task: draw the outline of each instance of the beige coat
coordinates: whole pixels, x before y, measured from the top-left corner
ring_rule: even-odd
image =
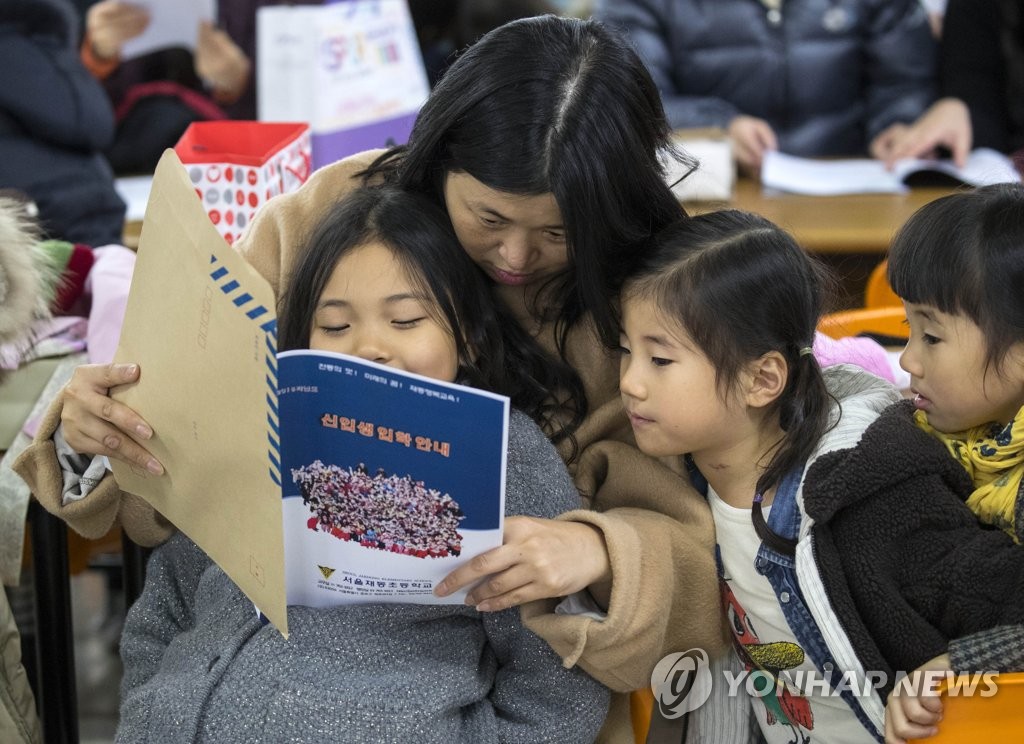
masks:
[[[0,587],[0,741],[11,744],[38,744],[42,739],[39,719],[36,714],[34,697],[21,661],[21,644],[14,617],[5,594]]]
[[[535,602],[522,607],[524,621],[559,653],[567,665],[577,664],[615,691],[626,691],[649,685],[652,667],[667,653],[701,647],[714,654],[726,647],[719,619],[718,589],[713,554],[713,524],[708,506],[674,468],[646,456],[636,448],[617,390],[617,364],[586,325],[572,333],[566,353],[583,380],[591,411],[575,435],[580,455],[568,467],[590,508],[564,514],[561,518],[591,524],[603,533],[614,572],[607,617],[603,623],[583,616],[554,615],[555,600]],[[374,154],[365,153],[320,169],[298,192],[274,198],[260,212],[237,247],[277,291],[308,231],[340,198],[359,183],[352,175],[367,165]],[[142,544],[154,545],[167,537],[173,527],[138,498],[121,494],[109,475],[86,500],[66,506],[61,505],[60,476],[50,438],[59,421],[60,401],[54,402],[34,443],[15,463],[15,468],[30,484],[43,505],[84,535],[101,535],[118,519],[131,537]],[[602,736],[603,741],[632,742],[627,697],[618,695]],[[553,328],[543,327],[538,338],[548,348],[554,350]],[[569,456],[568,444],[561,454]]]

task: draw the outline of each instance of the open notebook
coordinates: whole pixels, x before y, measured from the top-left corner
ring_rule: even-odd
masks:
[[[902,193],[915,185],[976,186],[1007,182],[1019,182],[1021,178],[1009,158],[996,151],[984,147],[973,150],[965,166],[960,169],[949,159],[909,159],[898,161],[892,170],[887,170],[883,162],[872,159],[819,160],[798,157],[778,152],[766,153],[761,173],[762,184],[765,188],[794,193],[821,196],[866,193]]]

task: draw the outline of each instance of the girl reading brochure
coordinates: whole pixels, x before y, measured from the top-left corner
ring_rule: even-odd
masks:
[[[287,741],[376,742],[593,741],[607,712],[608,691],[578,668],[565,669],[555,651],[521,624],[517,608],[488,614],[465,605],[351,605],[325,609],[290,606],[288,639],[258,617],[252,604],[219,567],[180,532],[151,555],[144,592],[127,617],[121,647],[124,669],[118,741]],[[308,348],[340,352],[440,380],[455,381],[509,395],[516,407],[509,420],[506,513],[550,517],[579,506],[579,497],[557,451],[530,416],[543,420],[542,396],[528,374],[536,349],[515,323],[504,322],[473,263],[460,246],[444,213],[426,198],[388,186],[355,190],[313,231],[280,302],[279,349]]]

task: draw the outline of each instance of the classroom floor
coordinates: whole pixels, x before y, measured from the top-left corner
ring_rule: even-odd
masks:
[[[120,633],[119,618],[124,615],[119,605],[120,596],[109,589],[106,575],[102,571],[88,570],[71,578],[72,609],[75,632],[74,646],[79,715],[80,744],[109,744],[113,742],[117,719],[121,664],[117,651],[117,643]]]

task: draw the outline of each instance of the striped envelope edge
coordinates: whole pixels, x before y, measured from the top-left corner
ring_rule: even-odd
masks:
[[[114,398],[136,410],[153,428],[155,436],[144,444],[166,468],[161,477],[113,460],[111,464],[120,487],[145,499],[209,555],[282,633],[287,637],[277,405],[276,330],[273,292],[267,282],[221,237],[209,219],[176,153],[167,149],[157,167],[143,225],[125,320],[115,361],[139,363],[141,371],[139,383],[111,391]]]

